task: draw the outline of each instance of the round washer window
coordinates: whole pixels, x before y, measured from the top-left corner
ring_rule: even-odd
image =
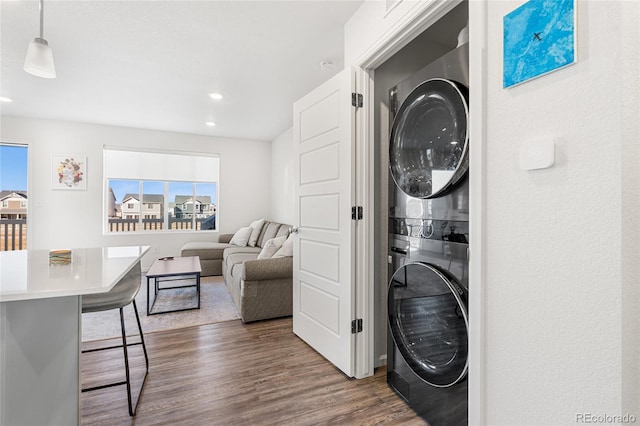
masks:
[[[465,378],[468,367],[468,319],[463,290],[433,266],[423,263],[412,263],[403,266],[396,271],[390,281],[388,295],[388,305],[389,325],[395,344],[407,364],[422,380],[436,387],[449,387]]]
[[[431,79],[422,83],[411,92],[398,111],[392,129],[390,143],[390,172],[397,186],[409,196],[420,198],[431,198],[443,194],[457,183],[466,173],[468,166],[468,142],[467,127],[468,105],[468,89],[461,84],[446,79]]]

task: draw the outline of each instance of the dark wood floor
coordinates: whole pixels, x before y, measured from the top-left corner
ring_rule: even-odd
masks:
[[[82,424],[89,425],[316,425],[322,424],[363,425],[383,424],[394,425],[426,425],[404,402],[387,387],[384,368],[378,369],[372,377],[359,380],[348,378],[293,334],[291,318],[244,324],[239,320],[196,327],[147,334],[145,338],[150,359],[150,370],[136,418],[128,417],[125,386],[114,387],[82,394]],[[99,381],[118,379],[124,376],[121,350],[83,354],[82,387],[94,386]],[[133,379],[141,377],[143,370],[142,349],[138,346],[133,349]],[[136,379],[133,386],[137,391],[140,382]]]

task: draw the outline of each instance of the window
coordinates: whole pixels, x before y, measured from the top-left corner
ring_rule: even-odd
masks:
[[[170,207],[169,220],[172,229],[216,230],[216,206],[217,183],[169,182],[169,201],[173,208]]]
[[[28,147],[24,145],[7,143],[0,143],[0,200],[1,204],[0,215],[0,251],[22,250],[27,249],[27,206],[28,202],[27,189],[28,163]]]
[[[104,171],[106,187],[106,232],[163,231],[192,230],[218,230],[217,217],[217,203],[219,164],[219,157],[208,154],[200,154],[152,151],[148,152],[129,151],[124,148],[104,148],[105,161]]]

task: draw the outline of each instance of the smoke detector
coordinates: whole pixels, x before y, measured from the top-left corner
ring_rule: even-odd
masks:
[[[325,59],[320,62],[320,68],[324,71],[330,72],[335,70],[336,66],[336,61],[332,59]]]

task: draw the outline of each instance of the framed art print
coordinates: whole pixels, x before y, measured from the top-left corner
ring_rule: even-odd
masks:
[[[507,88],[546,74],[572,64],[576,62],[576,0],[531,0],[503,17],[503,87]]]
[[[86,175],[87,171],[86,156],[74,155],[52,155],[52,189],[87,190],[87,184]]]

